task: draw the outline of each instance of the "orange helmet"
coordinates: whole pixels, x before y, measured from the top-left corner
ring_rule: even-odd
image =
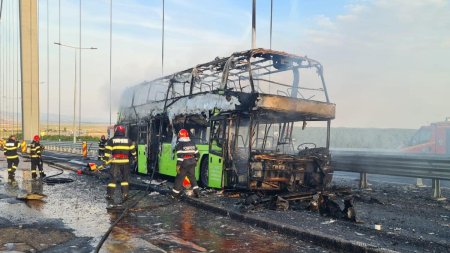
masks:
[[[39,135],[35,135],[33,138],[33,141],[38,142],[40,141],[40,139]]]
[[[187,130],[185,129],[181,129],[178,134],[178,137],[181,138],[185,137],[189,137],[189,134]]]

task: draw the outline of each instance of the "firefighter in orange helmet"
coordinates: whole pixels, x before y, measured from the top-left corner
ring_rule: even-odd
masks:
[[[183,180],[187,176],[192,186],[194,193],[194,195],[197,199],[199,196],[199,188],[196,181],[195,174],[195,169],[199,156],[199,152],[195,145],[192,142],[190,138],[187,130],[181,129],[178,135],[178,141],[175,148],[177,156],[177,175],[175,181],[174,187],[172,190],[172,197],[179,197],[181,193]]]
[[[40,173],[40,177],[42,178],[46,176],[43,170],[42,152],[44,148],[40,143],[40,139],[39,135],[35,135],[31,144],[30,145],[31,168],[31,170],[33,179],[36,179],[37,175],[37,171],[36,168],[38,168]]]

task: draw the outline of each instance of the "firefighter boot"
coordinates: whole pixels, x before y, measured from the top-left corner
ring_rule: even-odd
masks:
[[[113,198],[114,192],[116,185],[113,183],[109,183],[107,187],[107,192],[106,199],[108,202],[108,204],[113,203]]]
[[[40,171],[40,178],[42,178],[46,177],[46,174],[42,171]]]
[[[170,194],[170,197],[175,200],[180,200],[181,196],[181,191],[178,191],[174,189],[173,188]]]
[[[13,184],[16,182],[15,179],[15,175],[14,171],[9,171],[8,169],[8,183]]]
[[[128,182],[121,182],[122,198],[122,202],[125,202],[128,198],[129,187]]]
[[[37,178],[37,174],[35,170],[32,170],[32,179],[36,179]]]
[[[200,192],[198,186],[197,188],[193,188],[194,197],[197,198],[201,197],[200,196]]]

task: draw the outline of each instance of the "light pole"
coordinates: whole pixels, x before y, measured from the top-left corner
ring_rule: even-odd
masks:
[[[77,67],[76,55],[77,49],[78,51],[79,49],[81,54],[81,50],[95,50],[98,48],[93,47],[85,48],[81,47],[77,47],[60,43],[59,42],[55,42],[53,43],[59,46],[75,49],[74,50],[75,60],[74,87],[74,102],[73,121],[73,142],[76,143],[76,129],[75,125],[76,111],[76,84],[77,80],[76,76],[77,72],[76,65]],[[79,124],[81,124],[81,119],[79,119]],[[81,100],[80,103],[81,105]]]

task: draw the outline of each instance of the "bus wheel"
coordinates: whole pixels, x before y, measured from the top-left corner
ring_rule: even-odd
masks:
[[[201,160],[200,173],[200,182],[202,187],[208,187],[208,157],[206,156]]]

